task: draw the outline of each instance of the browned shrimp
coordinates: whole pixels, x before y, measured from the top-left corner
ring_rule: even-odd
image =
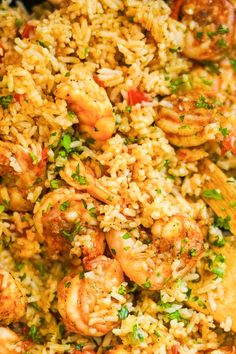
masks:
[[[86,265],[87,273],[86,271],[83,278],[79,275],[70,275],[64,278],[60,283],[58,287],[58,309],[62,317],[64,323],[69,331],[87,336],[101,336],[112,330],[119,322],[118,315],[118,311],[126,301],[123,296],[116,296],[119,287],[124,280],[123,273],[119,264],[116,260],[110,259],[104,256],[100,256],[95,259],[89,261]]]
[[[81,191],[85,191],[95,198],[105,203],[110,204],[116,201],[117,199],[116,195],[106,190],[99,181],[96,176],[92,168],[81,161],[79,157],[75,155],[67,161],[64,167],[60,172],[61,178],[65,180],[69,185]]]
[[[9,273],[1,268],[0,271],[0,322],[3,324],[8,324],[12,322],[17,321],[24,315],[25,311],[26,301],[24,293],[20,283]]]
[[[163,99],[160,103],[159,111],[157,117],[157,125],[165,132],[168,139],[173,145],[184,147],[191,147],[198,146],[210,140],[213,140],[218,132],[219,126],[211,123],[215,123],[219,121],[218,111],[219,112],[221,108],[215,105],[216,100],[215,96],[208,93],[201,94],[196,90],[181,96],[171,95],[170,97]]]
[[[33,207],[33,203],[29,196],[29,193],[33,193],[38,189],[39,195],[42,188],[43,181],[45,177],[47,153],[47,149],[37,151],[36,153],[19,145],[7,142],[0,142],[0,175],[2,179],[0,187],[0,202],[4,204],[8,208],[15,211],[30,211]]]
[[[106,238],[110,249],[114,256],[119,262],[125,274],[132,280],[142,287],[152,290],[159,290],[168,285],[177,278],[183,276],[195,265],[198,258],[201,253],[203,236],[196,222],[184,215],[177,215],[169,218],[168,222],[160,221],[156,221],[152,228],[152,241],[148,245],[143,243],[133,231],[128,232],[127,230],[119,231],[113,230],[107,233]]]
[[[79,118],[80,123],[79,125],[80,131],[85,133],[90,137],[101,143],[104,142],[112,136],[115,130],[115,118],[112,111],[112,106],[108,97],[105,89],[96,83],[91,75],[83,73],[83,76],[77,81],[72,81],[60,84],[57,88],[56,93],[56,97],[66,100],[72,110],[76,113]]]
[[[206,60],[220,60],[225,53],[231,50],[234,43],[235,21],[235,9],[233,4],[227,0],[181,0],[174,2],[172,14],[177,19],[181,19],[181,22],[187,26],[187,31],[185,41],[184,54],[188,57],[199,61]]]
[[[6,327],[0,327],[0,354],[25,354],[28,346],[26,342],[27,341],[21,341],[17,334],[8,328]]]
[[[74,241],[77,247],[81,246],[83,256],[90,258],[96,257],[98,255],[103,254],[105,247],[105,237],[103,233],[99,228],[96,218],[96,210],[94,200],[87,194],[77,194],[74,189],[60,188],[50,193],[46,194],[38,205],[36,205],[34,219],[35,226],[38,232],[46,242],[51,256],[55,258],[62,254],[66,255],[70,250]]]

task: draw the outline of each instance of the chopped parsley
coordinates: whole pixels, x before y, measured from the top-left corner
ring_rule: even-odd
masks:
[[[147,279],[145,283],[142,285],[147,289],[149,289],[151,287],[151,283],[149,279]]]
[[[35,302],[32,302],[28,304],[35,309],[40,312],[42,312],[42,308]]]
[[[32,152],[30,152],[29,155],[30,156],[33,163],[37,162],[37,158],[35,154]]]
[[[124,111],[130,113],[132,112],[132,107],[131,106],[127,106]]]
[[[32,341],[38,344],[42,344],[43,342],[42,337],[37,328],[35,325],[32,325],[29,329],[28,335],[31,340],[32,338]]]
[[[123,320],[128,317],[129,313],[129,312],[126,306],[122,306],[120,310],[118,310],[118,315],[119,319]]]
[[[71,177],[76,181],[79,182],[80,185],[85,185],[87,184],[87,180],[86,177],[78,175],[77,173],[72,173]]]
[[[15,26],[19,29],[23,23],[20,19],[16,18],[15,21]]]
[[[70,203],[68,200],[64,202],[59,206],[59,208],[61,211],[65,211],[70,205]]]
[[[80,344],[75,345],[75,349],[78,350],[84,349],[83,348],[85,344],[84,343],[80,343]]]
[[[195,248],[191,248],[188,253],[190,253],[188,254],[192,257],[196,256],[197,252]]]
[[[37,42],[40,46],[44,48],[49,49],[49,48],[45,43],[44,41],[38,40],[37,41]]]
[[[183,122],[185,118],[185,115],[180,115],[182,116],[179,116],[180,121]]]
[[[177,93],[177,92],[184,83],[184,82],[182,78],[176,78],[178,79],[174,79],[170,81],[170,86],[169,86],[172,93]]]
[[[64,146],[64,148],[68,154],[71,150],[71,145],[72,139],[70,134],[64,134],[62,138],[60,143],[63,148]]]
[[[85,277],[85,273],[86,272],[82,271],[79,273],[79,278],[82,279],[86,278]]]
[[[116,250],[113,248],[111,248],[111,251],[113,255],[116,255]]]
[[[4,212],[5,210],[5,206],[1,204],[0,207],[0,213]]]
[[[219,130],[225,138],[227,136],[229,135],[229,131],[228,128],[224,127],[220,127]]]
[[[195,104],[196,108],[212,109],[214,108],[214,106],[208,102],[207,101],[205,97],[204,96],[200,96],[196,102]]]
[[[66,72],[65,75],[65,77],[69,77],[70,76],[70,72]]]
[[[179,311],[177,309],[176,311],[169,313],[168,312],[168,317],[171,321],[172,320],[176,319],[178,321],[182,320],[182,317]]]
[[[170,162],[167,158],[167,161],[166,159],[163,166],[166,168],[168,168],[170,163]]]
[[[83,58],[81,59],[84,59],[88,57],[89,52],[89,48],[90,47],[86,46],[83,51]]]
[[[67,113],[69,117],[69,118],[73,119],[77,117],[77,115],[75,114],[76,113],[70,110],[68,110]]]
[[[8,108],[9,105],[13,98],[13,96],[12,95],[8,95],[6,96],[0,96],[0,104],[4,109]]]
[[[70,232],[66,230],[62,230],[61,232],[62,236],[66,237],[70,242],[72,242],[74,238],[74,235]]]
[[[216,34],[225,34],[229,33],[229,28],[226,26],[221,24],[220,26],[219,24],[218,30],[217,28]]]
[[[127,232],[121,237],[126,240],[127,239],[131,238],[130,234]]]
[[[223,229],[227,231],[230,231],[230,226],[229,222],[231,219],[231,217],[229,216],[224,217],[226,218],[218,217],[215,219],[215,225],[218,227]]]
[[[219,41],[218,39],[216,43],[217,45],[217,46],[223,49],[227,48],[227,44],[224,39],[219,39]]]
[[[236,59],[230,59],[230,63],[234,71],[236,72]]]
[[[118,289],[118,294],[122,295],[126,295],[126,287],[125,286],[121,284],[119,288]]]
[[[98,217],[97,216],[96,212],[96,208],[95,207],[91,207],[93,208],[88,209],[89,214],[94,218]]]
[[[181,49],[181,47],[176,47],[178,48],[169,48],[169,52],[174,53],[179,52]]]
[[[230,201],[229,206],[233,208],[236,207],[236,201]]]
[[[220,268],[212,267],[211,270],[212,273],[217,275],[217,277],[223,278],[224,274],[224,269]]]
[[[221,192],[215,189],[207,189],[203,191],[203,196],[208,199],[221,200],[225,199],[224,198],[221,193]]]
[[[64,285],[65,288],[69,288],[71,284],[71,282],[69,281],[67,282],[65,282]]]
[[[218,63],[216,63],[209,61],[204,61],[203,64],[208,70],[210,73],[215,74],[219,74],[220,72],[220,67]]]
[[[132,339],[136,341],[143,342],[144,340],[144,333],[141,328],[138,328],[140,327],[136,324],[135,324],[132,329],[132,331],[131,335]]]
[[[56,179],[52,180],[50,182],[50,187],[54,189],[55,189],[59,188],[60,184],[60,180]]]
[[[203,37],[203,32],[199,31],[196,33],[196,35],[197,39],[201,40]]]

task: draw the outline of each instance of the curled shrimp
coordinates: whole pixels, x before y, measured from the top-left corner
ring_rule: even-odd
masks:
[[[93,199],[87,194],[77,194],[74,189],[61,188],[45,195],[35,208],[34,213],[34,221],[36,229],[48,246],[48,250],[51,256],[55,258],[61,255],[66,255],[72,247],[73,242],[76,247],[81,246],[83,257],[92,258],[103,253],[105,248],[105,237],[103,233],[99,228],[96,218],[96,206]]]
[[[119,323],[118,312],[122,304],[126,301],[124,297],[115,296],[114,291],[117,293],[119,287],[124,280],[123,273],[119,264],[116,260],[110,259],[104,256],[100,256],[86,263],[86,271],[83,278],[79,275],[69,275],[62,280],[58,287],[58,309],[62,317],[64,323],[69,331],[87,336],[101,336],[112,330]]]
[[[26,346],[24,341],[20,341],[20,339],[17,334],[8,328],[4,327],[0,327],[0,354],[22,354],[26,352]]]
[[[1,178],[0,193],[0,202],[7,206],[10,209],[14,211],[30,211],[33,207],[32,201],[28,199],[29,193],[39,189],[39,195],[41,191],[46,169],[46,159],[47,149],[37,151],[37,155],[33,152],[19,145],[7,142],[0,142],[0,174]]]
[[[26,301],[24,293],[20,283],[8,272],[0,268],[0,287],[1,291],[0,292],[0,322],[4,324],[8,324],[12,322],[17,321],[24,315],[25,311]]]
[[[118,231],[113,230],[107,233],[106,238],[111,251],[120,264],[125,274],[133,281],[145,288],[152,290],[159,290],[176,279],[185,275],[195,264],[201,252],[203,236],[196,222],[184,215],[177,215],[169,218],[167,222],[161,221],[156,221],[152,227],[152,234],[150,243],[146,244],[140,240],[141,233],[134,230],[129,232],[124,230]]]
[[[184,54],[188,57],[199,61],[206,60],[220,60],[225,53],[231,50],[234,43],[235,21],[235,12],[234,5],[228,0],[181,0],[175,2],[173,13],[176,19],[181,18],[181,22],[187,26],[187,30],[185,39]]]
[[[101,184],[98,180],[92,168],[81,161],[79,157],[75,155],[65,163],[64,168],[60,172],[61,178],[65,180],[69,185],[81,191],[86,191],[95,198],[105,203],[109,204],[113,202],[117,199],[115,195],[107,191]]]
[[[85,74],[79,81],[72,81],[58,85],[56,92],[56,97],[66,100],[72,111],[74,111],[79,118],[79,127],[80,131],[86,133],[87,136],[92,137],[96,141],[101,143],[104,142],[112,136],[115,130],[115,118],[112,111],[112,106],[105,90],[96,83],[91,75]]]
[[[197,91],[193,91],[184,96],[171,95],[171,96],[162,100],[160,104],[157,120],[157,125],[165,132],[168,139],[173,145],[184,147],[191,147],[198,146],[210,140],[213,140],[219,128],[218,126],[212,125],[212,123],[217,123],[219,119],[218,114],[220,108],[215,105],[215,97],[206,92],[203,96]]]

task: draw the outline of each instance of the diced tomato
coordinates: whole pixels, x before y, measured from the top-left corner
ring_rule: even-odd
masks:
[[[42,176],[43,173],[47,162],[47,158],[48,148],[44,148],[42,151],[41,158],[41,160],[38,165],[38,176]]]
[[[101,80],[99,78],[95,73],[93,76],[94,81],[101,87],[105,88],[104,82]]]
[[[180,19],[179,18],[181,8],[183,4],[184,0],[173,0],[172,10],[171,17],[176,20]]]
[[[128,92],[128,99],[129,103],[131,106],[144,101],[147,102],[148,100],[147,96],[142,92],[134,89],[130,89]]]
[[[19,102],[19,103],[23,100],[25,95],[23,94],[21,94],[15,93],[14,96],[15,101]]]
[[[175,345],[172,347],[172,354],[179,354],[178,347],[179,346]]]
[[[232,134],[229,135],[229,136],[223,139],[221,149],[221,154],[224,155],[227,151],[231,151],[235,156],[236,154],[236,136]]]
[[[22,34],[22,38],[28,38],[33,34],[34,34],[36,27],[35,25],[27,23],[24,27]]]

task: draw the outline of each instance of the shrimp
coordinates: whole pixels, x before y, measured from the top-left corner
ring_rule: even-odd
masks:
[[[20,341],[20,340],[17,334],[8,328],[2,327],[0,327],[0,354],[21,354],[26,353],[26,347],[24,341]]]
[[[57,258],[61,255],[66,255],[71,249],[74,242],[78,247],[78,243],[81,245],[83,256],[90,259],[104,253],[105,245],[105,237],[103,233],[99,228],[96,218],[96,209],[94,200],[87,194],[77,194],[74,189],[61,188],[45,195],[35,208],[34,213],[34,222],[36,229],[47,245],[49,253],[53,258]]]
[[[83,163],[78,156],[74,155],[72,158],[67,161],[60,173],[61,178],[65,180],[68,184],[78,190],[87,192],[95,198],[105,203],[109,204],[117,201],[117,197],[112,193],[106,190],[101,184],[96,177],[91,167]]]
[[[176,215],[169,218],[167,222],[161,221],[157,221],[153,224],[151,232],[152,242],[145,244],[140,240],[141,232],[138,234],[133,230],[129,232],[125,230],[121,231],[112,230],[106,234],[106,239],[112,253],[119,262],[124,273],[133,281],[145,288],[152,290],[159,290],[170,284],[174,280],[185,275],[195,264],[201,253],[203,240],[203,236],[196,222],[184,215]]]
[[[56,91],[56,97],[66,100],[72,111],[74,111],[79,118],[79,128],[81,132],[85,133],[88,137],[92,137],[96,141],[102,143],[104,142],[112,136],[115,130],[115,118],[112,111],[112,106],[105,89],[101,87],[94,81],[93,77],[88,74],[83,73],[79,81],[72,81],[59,84]]]
[[[23,289],[22,289],[21,285],[11,274],[4,270],[0,268],[0,287],[1,291],[0,292],[0,322],[3,324],[8,324],[12,322],[17,321],[24,315],[25,311],[26,301]]]
[[[33,209],[33,203],[28,198],[29,193],[34,191],[38,188],[42,189],[43,181],[45,177],[46,167],[46,159],[47,149],[38,151],[36,156],[32,151],[19,145],[8,142],[0,142],[0,174],[1,178],[0,193],[0,202],[7,206],[8,209],[15,211],[29,211]]]
[[[105,256],[100,256],[87,262],[86,267],[86,271],[83,278],[79,275],[68,275],[59,283],[58,290],[58,309],[62,317],[64,323],[69,331],[87,336],[103,336],[119,324],[118,311],[126,301],[125,297],[112,295],[114,291],[117,292],[124,279],[123,273],[119,264],[116,260],[109,259]]]
[[[181,17],[181,22],[187,26],[187,31],[185,39],[184,54],[188,57],[199,61],[208,60],[220,60],[225,54],[231,50],[234,44],[235,20],[235,11],[234,6],[229,0],[183,0],[181,1],[176,1],[173,9],[174,17]]]
[[[207,93],[203,95],[196,90],[184,96],[171,95],[170,97],[163,99],[160,103],[157,120],[157,124],[166,134],[167,138],[173,145],[181,147],[193,147],[201,145],[206,142],[213,139],[218,132],[219,127],[211,123],[218,123],[219,119],[221,107],[215,105],[216,100],[214,96]]]
[[[176,153],[178,160],[183,161],[187,163],[195,162],[200,160],[208,156],[208,153],[206,152],[202,149],[178,149]]]

